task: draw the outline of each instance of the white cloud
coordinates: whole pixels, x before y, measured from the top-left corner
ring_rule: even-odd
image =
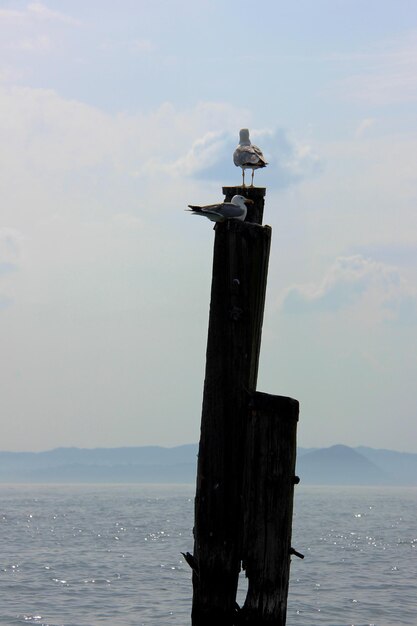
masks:
[[[251,139],[254,144],[258,143],[269,163],[266,169],[254,177],[263,182],[258,184],[266,185],[270,188],[284,188],[301,181],[318,173],[321,169],[320,160],[310,145],[298,142],[290,138],[284,129],[268,130],[255,130],[251,131]],[[235,176],[239,180],[242,171],[236,169],[232,160],[232,156],[238,142],[236,127],[231,131],[226,131],[209,132],[195,140],[186,154],[170,165],[171,172],[180,175],[185,175],[203,179],[211,179],[221,182],[225,175]]]
[[[229,134],[224,132],[215,132],[211,131],[195,140],[186,154],[171,164],[169,169],[175,174],[190,176],[202,173],[213,167],[213,164],[217,165],[224,157],[226,153],[230,161],[230,151],[231,145],[226,145],[231,143]]]
[[[417,320],[417,293],[410,287],[398,268],[358,255],[346,257],[339,257],[327,271],[320,282],[301,285],[295,285],[287,289],[282,302],[283,310],[288,313],[335,313],[348,309],[352,312],[359,305],[363,319],[370,318],[374,321],[392,321],[407,316],[407,321]]]
[[[218,127],[230,128],[240,111],[229,105],[218,103],[201,103],[192,109],[179,111],[168,102],[148,114],[108,114],[96,108],[74,100],[66,100],[51,90],[0,86],[0,129],[4,138],[0,149],[0,163],[5,173],[13,169],[23,176],[27,173],[35,174],[45,179],[58,173],[88,171],[92,177],[95,169],[138,177],[166,174],[176,169],[175,164],[180,162],[181,156],[200,134],[213,136],[212,129]],[[206,163],[204,154],[200,152],[200,168]]]

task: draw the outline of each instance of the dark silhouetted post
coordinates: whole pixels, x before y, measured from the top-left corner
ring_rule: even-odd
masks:
[[[296,432],[299,410],[299,402],[291,398],[256,392],[250,401],[245,451],[245,472],[243,489],[244,531],[242,555],[243,564],[248,580],[248,592],[239,623],[249,626],[285,626],[290,566],[294,483],[298,481],[295,476],[296,450]]]
[[[248,572],[255,571],[257,560],[248,550],[244,540],[253,532],[243,524],[260,524],[249,507],[248,499],[242,495],[249,488],[255,496],[257,492],[247,479],[252,470],[246,459],[253,437],[253,407],[248,421],[248,406],[258,398],[256,388],[271,236],[271,228],[262,224],[265,188],[225,187],[223,191],[227,200],[237,193],[250,198],[255,204],[248,206],[248,214],[245,222],[233,220],[216,225],[210,310],[195,506],[194,555],[185,555],[193,570],[193,595],[192,626],[231,626],[236,623],[237,615],[236,594],[243,553],[250,564]],[[271,420],[259,419],[256,428],[267,429],[255,439],[261,447],[264,440],[270,436]],[[256,468],[259,480],[268,475],[268,468]],[[240,615],[252,615],[253,600]],[[266,538],[259,537],[259,546],[266,540],[268,544],[274,539],[270,535]],[[263,457],[270,459],[273,452],[270,446]],[[257,463],[254,453],[250,452],[250,463]],[[278,454],[287,444],[281,441]],[[276,436],[269,445],[275,446]],[[243,487],[244,474],[247,487]],[[287,467],[286,455],[283,463]],[[264,496],[269,499],[270,491]]]
[[[242,447],[245,437],[248,394],[256,385],[261,330],[264,306],[271,231],[269,227],[233,220],[216,226],[208,338],[195,509],[195,539],[194,556],[199,571],[192,576],[194,589],[192,619],[194,625],[233,624],[234,618],[236,593],[241,560],[241,489],[243,473]]]

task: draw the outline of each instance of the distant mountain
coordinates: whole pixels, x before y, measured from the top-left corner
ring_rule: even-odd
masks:
[[[188,444],[171,448],[166,448],[158,446],[86,449],[74,448],[59,448],[39,453],[25,452],[0,452],[0,482],[26,482],[30,483],[61,482],[121,482],[180,483],[195,482],[196,464],[198,448],[197,444]]]
[[[387,484],[391,482],[390,478],[384,470],[354,449],[343,445],[336,445],[328,448],[314,450],[299,456],[297,464],[297,473],[301,478],[303,484],[343,485],[367,485]]]
[[[0,482],[41,483],[75,483],[82,482],[101,483],[195,483],[198,447],[196,443],[170,448],[157,446],[95,449],[61,448],[39,453],[25,452],[0,452]],[[327,448],[298,448],[296,472],[303,484],[343,485],[417,485],[417,455],[364,447],[352,448],[342,445],[337,445]]]
[[[357,447],[357,451],[377,466],[384,470],[387,476],[391,478],[393,484],[412,485],[417,485],[417,454],[411,453],[404,453],[383,449],[375,449],[367,447]]]
[[[106,466],[123,465],[170,465],[178,463],[195,463],[198,450],[197,444],[187,444],[176,447],[168,448],[156,446],[87,449],[81,448],[58,448],[43,452],[0,452],[0,472],[2,465],[18,469],[39,469],[73,464]]]

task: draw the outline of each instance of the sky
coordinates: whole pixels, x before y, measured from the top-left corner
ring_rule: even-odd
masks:
[[[0,411],[2,427],[1,450],[39,451],[59,447],[174,446],[199,440],[214,232],[208,220],[195,219],[184,210],[188,205],[221,201],[223,185],[240,185],[241,173],[231,162],[241,127],[248,127],[270,165],[255,174],[255,184],[267,187],[264,220],[273,230],[258,390],[300,400],[299,446],[322,447],[339,443],[417,452],[417,5],[414,0],[266,0],[257,6],[245,0],[120,0],[54,0],[38,1],[0,0]]]

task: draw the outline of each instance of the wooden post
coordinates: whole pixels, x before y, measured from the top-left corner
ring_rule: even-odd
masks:
[[[256,387],[270,245],[271,229],[257,224],[232,220],[216,226],[208,338],[195,507],[192,625],[197,626],[231,626],[235,619],[235,600],[241,561],[243,455],[249,395]],[[250,197],[252,191],[249,187],[246,194]]]
[[[195,506],[194,555],[184,555],[193,570],[193,593],[192,626],[232,626],[237,623],[252,626],[285,626],[288,585],[296,444],[295,437],[299,403],[295,400],[256,392],[256,388],[271,236],[271,228],[262,224],[265,188],[223,187],[227,201],[237,194],[247,196],[255,203],[250,206],[245,222],[233,220],[215,226],[213,272]],[[242,560],[249,580],[248,596],[242,610],[236,604],[238,579]]]
[[[291,398],[255,392],[250,403],[245,451],[244,502],[244,534],[242,554],[243,564],[248,580],[248,592],[244,606],[239,616],[239,623],[248,626],[285,626],[290,565],[294,483],[299,482],[295,476],[296,448],[296,432],[299,409],[299,402]]]

